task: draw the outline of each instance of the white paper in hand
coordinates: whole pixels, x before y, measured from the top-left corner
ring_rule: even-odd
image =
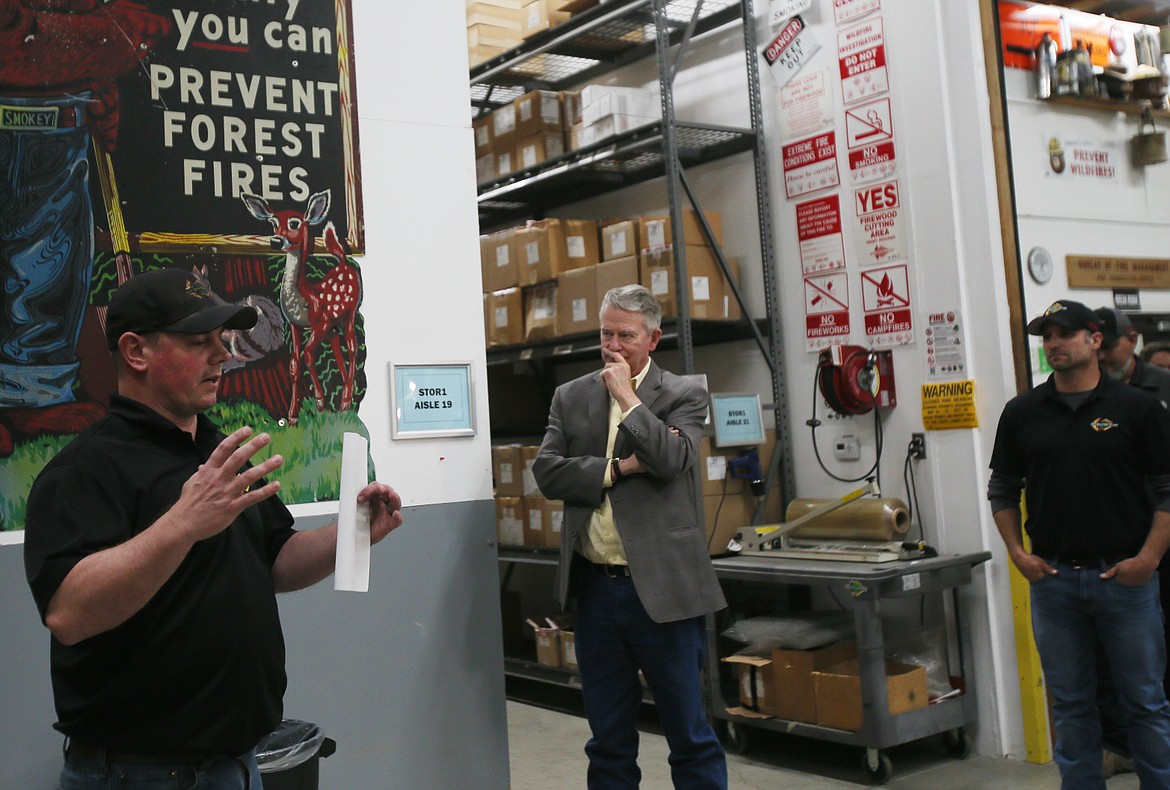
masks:
[[[356,433],[344,433],[343,438],[334,589],[343,591],[368,592],[370,563],[370,523],[368,503],[359,505],[355,498],[368,481],[367,462],[368,440]]]

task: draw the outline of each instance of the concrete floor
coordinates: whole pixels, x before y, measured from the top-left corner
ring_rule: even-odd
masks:
[[[756,729],[752,733],[753,748],[745,755],[728,755],[730,787],[736,790],[774,789],[797,790],[847,790],[869,786],[861,769],[863,751],[857,748]],[[511,779],[511,790],[545,790],[584,787],[587,762],[582,748],[589,734],[586,720],[569,704],[558,711],[512,698],[507,704]],[[1054,764],[1039,766],[1022,761],[974,755],[962,761],[948,756],[939,739],[930,739],[889,749],[894,774],[885,787],[901,790],[1055,790],[1061,784]],[[667,761],[668,751],[663,737],[657,732],[650,706],[643,717],[640,762],[643,774],[642,790],[672,790]],[[1133,773],[1112,777],[1108,782],[1109,790],[1138,790],[1139,784]]]

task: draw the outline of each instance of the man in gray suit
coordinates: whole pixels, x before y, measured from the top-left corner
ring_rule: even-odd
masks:
[[[586,712],[592,735],[585,748],[589,758],[588,787],[592,790],[639,787],[637,718],[642,696],[639,669],[650,687],[671,753],[672,778],[676,788],[727,788],[726,756],[706,716],[701,681],[706,653],[705,615],[726,605],[708,555],[702,520],[697,510],[694,468],[708,399],[703,388],[659,368],[649,357],[661,338],[661,307],[646,287],[628,284],[606,292],[600,311],[603,369],[561,385],[554,394],[546,434],[532,470],[544,496],[565,501],[557,595],[563,607],[571,593],[577,599],[576,648]]]

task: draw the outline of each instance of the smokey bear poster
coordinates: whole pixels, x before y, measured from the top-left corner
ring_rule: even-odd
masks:
[[[116,384],[104,336],[104,309],[117,285],[149,268],[178,267],[194,272],[217,299],[251,306],[259,316],[254,330],[227,334],[229,352],[213,417],[228,431],[243,424],[273,433],[272,451],[288,458],[281,477],[286,500],[293,503],[337,498],[337,462],[342,432],[366,432],[355,412],[365,392],[360,265],[355,257],[365,250],[349,0],[178,0],[134,3],[123,0],[0,0],[0,269],[4,303],[0,319],[0,530],[23,528],[23,497],[39,469],[64,444],[102,415]]]

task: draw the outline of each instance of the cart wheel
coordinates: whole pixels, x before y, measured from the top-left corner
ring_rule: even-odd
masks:
[[[869,782],[874,785],[883,785],[890,779],[893,773],[892,763],[888,755],[877,749],[867,749],[863,761],[863,769]]]
[[[749,727],[725,719],[722,723],[723,734],[723,741],[726,751],[736,755],[746,754],[751,749],[751,740],[749,734]]]
[[[965,759],[972,753],[972,744],[970,738],[963,727],[958,728],[945,732],[943,736],[945,748],[949,754],[959,759]]]

